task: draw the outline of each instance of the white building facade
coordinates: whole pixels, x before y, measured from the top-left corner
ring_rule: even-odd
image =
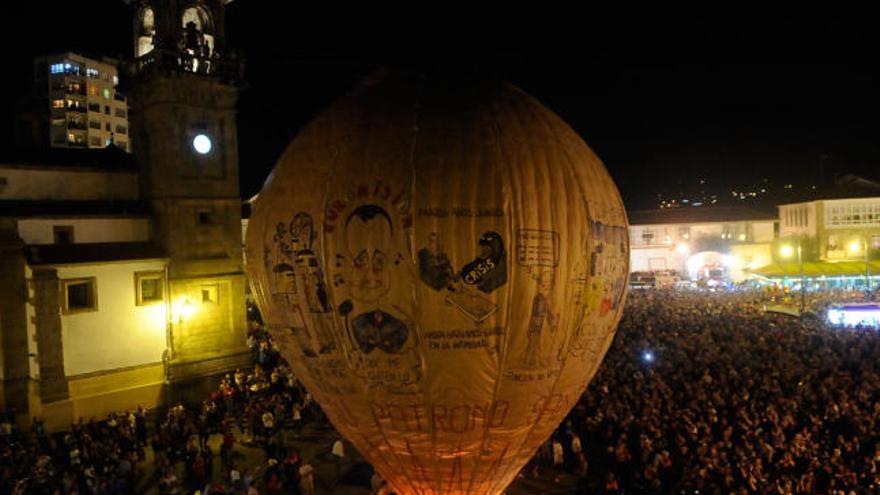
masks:
[[[163,360],[167,348],[169,325],[172,314],[165,287],[168,260],[160,249],[151,242],[153,221],[148,208],[141,202],[138,187],[138,171],[129,155],[113,148],[90,151],[67,150],[51,153],[38,161],[14,160],[0,165],[0,275],[4,283],[0,287],[0,330],[3,334],[0,373],[0,408],[46,417],[49,428],[61,427],[78,418],[100,417],[112,411],[160,404],[165,380]],[[75,160],[61,158],[75,152]]]
[[[742,208],[695,207],[629,212],[631,251],[631,272],[675,272],[683,279],[701,278],[700,270],[708,264],[721,264],[727,278],[737,281],[745,278],[744,270],[756,268],[770,263],[777,219],[775,215]]]
[[[815,247],[817,257],[824,261],[864,260],[867,253],[871,260],[875,258],[880,246],[880,196],[855,198],[827,199],[798,203],[779,205],[780,233],[781,238],[798,238],[811,239]]]

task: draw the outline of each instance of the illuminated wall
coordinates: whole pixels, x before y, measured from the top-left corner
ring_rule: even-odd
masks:
[[[164,270],[165,261],[156,260],[69,266],[58,267],[58,279],[69,279],[95,277],[97,292],[97,310],[62,315],[64,363],[65,372],[68,377],[84,374],[161,362],[166,343],[165,304],[161,302],[143,306],[136,306],[135,281],[135,272]]]
[[[702,251],[718,251],[725,254],[731,279],[738,282],[744,278],[742,268],[757,268],[770,263],[771,244],[775,237],[773,220],[749,221],[731,221],[726,222],[690,223],[658,225],[630,225],[631,244],[630,263],[630,272],[675,270],[686,277],[688,272],[687,262],[694,255]]]
[[[780,237],[785,237],[795,235],[815,236],[817,232],[817,226],[820,224],[816,205],[817,201],[784,205],[779,206],[779,213]]]
[[[732,245],[729,260],[730,277],[733,281],[738,282],[745,279],[746,276],[743,270],[748,269],[754,269],[769,265],[772,261],[772,242],[764,243]]]

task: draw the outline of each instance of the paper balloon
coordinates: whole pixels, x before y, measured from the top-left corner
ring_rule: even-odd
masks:
[[[560,118],[514,86],[458,78],[437,78],[390,71],[373,75],[310,124],[291,142],[256,200],[247,235],[247,268],[255,298],[271,333],[291,367],[337,427],[400,495],[500,494],[578,400],[609,347],[623,304],[629,257],[627,222],[620,195],[600,160]]]

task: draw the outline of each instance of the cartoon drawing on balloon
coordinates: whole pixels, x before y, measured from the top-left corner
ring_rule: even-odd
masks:
[[[333,334],[332,307],[327,289],[320,259],[315,252],[313,244],[316,237],[312,217],[308,212],[299,212],[293,215],[288,228],[291,249],[295,260],[294,269],[301,295],[300,304],[305,301],[305,306],[311,315],[313,336],[317,342],[318,354],[327,354],[336,350],[336,345]]]
[[[428,235],[427,245],[418,252],[420,277],[423,282],[434,290],[447,292],[445,301],[459,310],[476,323],[482,322],[497,310],[497,305],[480,293],[488,294],[505,284],[507,280],[506,252],[502,236],[494,231],[484,232],[478,242],[476,258],[464,265],[457,274],[452,267],[452,264],[442,247],[439,237],[434,231]]]
[[[362,205],[354,210],[346,219],[344,230],[344,241],[351,267],[350,272],[346,278],[350,294],[355,301],[374,308],[351,318],[349,333],[355,347],[366,355],[378,348],[387,353],[398,353],[407,341],[409,330],[400,320],[379,308],[379,302],[391,289],[391,278],[387,262],[393,231],[392,221],[387,211],[376,205]],[[339,307],[349,325],[348,314],[353,306],[349,301]]]
[[[626,235],[626,227],[609,225],[598,221],[590,221],[591,233],[589,255],[588,272],[579,264],[575,271],[576,275],[574,291],[577,314],[571,339],[567,347],[570,354],[578,357],[586,355],[591,360],[600,355],[610,327],[614,322],[607,320],[606,316],[615,314],[623,298],[627,270]],[[560,360],[564,357],[561,351]]]
[[[309,311],[313,313],[329,313],[331,308],[320,262],[313,249],[313,241],[315,234],[311,215],[304,212],[298,212],[290,223],[290,241],[294,251],[296,271],[301,283]]]
[[[584,262],[577,262],[573,271],[575,277],[571,280],[572,294],[572,300],[571,305],[574,320],[572,326],[574,327],[568,344],[560,348],[557,358],[563,362],[567,354],[580,355],[583,353],[585,341],[588,337],[589,328],[588,321],[586,317],[589,303],[588,299],[589,293],[587,289],[589,284],[589,280],[587,270]]]
[[[272,239],[272,249],[266,248],[264,252],[264,265],[269,281],[269,290],[273,299],[284,308],[288,308],[295,303],[297,291],[294,275],[292,251],[287,241],[287,229],[285,223],[277,223]]]
[[[550,269],[542,269],[537,278],[537,291],[532,301],[527,330],[527,342],[520,361],[524,368],[533,369],[546,366],[542,343],[542,336],[545,326],[554,334],[560,317],[552,311],[549,297],[554,285],[554,272]]]
[[[444,251],[440,240],[436,232],[432,232],[428,234],[427,246],[418,251],[419,271],[421,280],[427,285],[433,289],[438,291],[450,288],[455,279],[455,272],[447,255]]]
[[[276,303],[288,308],[295,304],[297,292],[294,274],[294,267],[287,263],[281,263],[274,265],[271,272],[273,283],[271,290],[272,296]]]
[[[361,351],[365,354],[370,354],[374,349],[378,349],[388,354],[394,354],[400,352],[406,342],[408,331],[406,327],[401,321],[384,311],[378,310],[367,313],[364,313],[354,318],[351,323],[355,339]]]
[[[353,360],[356,371],[371,386],[388,386],[391,390],[398,391],[419,381],[421,376],[421,361],[417,354],[415,334],[410,330],[412,323],[403,310],[387,300],[392,287],[392,270],[397,264],[388,261],[394,260],[394,224],[388,210],[376,204],[363,204],[356,207],[346,216],[339,219],[343,222],[342,234],[337,243],[342,252],[337,258],[338,264],[344,269],[343,280],[350,297],[339,305],[338,311],[344,323],[350,350],[349,358]]]
[[[488,294],[505,284],[507,280],[506,252],[502,236],[496,232],[490,231],[483,234],[478,242],[479,254],[474,260],[468,263],[460,270],[459,277],[463,283],[474,286],[479,290]]]
[[[625,227],[610,225],[596,221],[591,221],[591,229],[593,240],[593,246],[591,250],[591,266],[590,275],[594,280],[599,279],[604,281],[604,292],[599,311],[599,316],[603,316],[612,311],[616,311],[622,299],[625,283],[625,273],[627,266],[626,240],[627,232]]]

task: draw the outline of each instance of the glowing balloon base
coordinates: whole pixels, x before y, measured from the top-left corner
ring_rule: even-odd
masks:
[[[578,400],[610,344],[622,308],[629,261],[628,231],[622,201],[603,164],[564,122],[529,96],[509,85],[449,80],[437,83],[406,73],[378,74],[311,123],[286,150],[256,202],[247,235],[248,270],[253,291],[269,329],[293,369],[324,409],[336,428],[350,440],[399,494],[500,494]]]

